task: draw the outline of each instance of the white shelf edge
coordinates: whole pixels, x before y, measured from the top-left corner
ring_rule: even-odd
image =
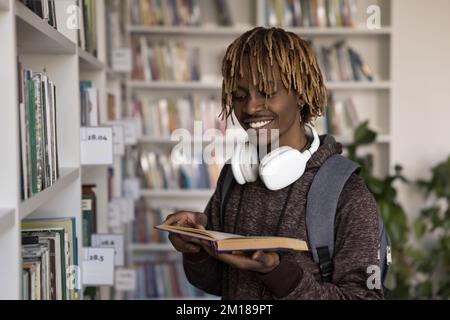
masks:
[[[51,26],[19,1],[15,1],[15,13],[17,20],[18,27],[19,51],[21,53],[45,53],[68,54],[75,54],[77,45],[57,30]],[[28,43],[20,43],[21,36],[25,36],[19,31],[23,28],[26,29],[21,31],[26,33],[24,34],[29,37],[33,37],[31,42],[33,42],[32,49]],[[29,31],[33,28],[33,32]]]
[[[391,138],[389,134],[378,134],[376,139],[373,144],[377,145],[388,144],[391,142]],[[344,145],[344,146],[349,144],[352,142],[348,139],[340,139],[339,136],[335,136],[336,140]],[[370,145],[369,143],[368,145]]]
[[[330,90],[387,90],[391,88],[391,81],[375,81],[371,82],[367,81],[359,81],[361,82],[353,81],[335,81],[333,82],[329,82],[325,83],[326,87]]]
[[[0,235],[4,232],[13,227],[15,223],[15,210],[13,209],[6,209],[2,208],[1,210],[0,208]]]
[[[376,29],[371,30],[363,27],[331,27],[327,28],[321,27],[308,27],[304,28],[300,27],[285,27],[286,30],[300,35],[306,35],[329,36],[339,35],[346,36],[344,35],[353,36],[362,35],[366,36],[370,36],[391,35],[391,27],[383,27]]]
[[[79,65],[81,70],[90,70],[101,71],[106,69],[106,65],[90,53],[80,48],[78,48],[78,54],[80,63]]]
[[[222,86],[218,83],[209,82],[193,81],[176,82],[174,81],[128,81],[127,84],[128,87],[138,89],[154,89],[158,90],[162,89],[175,90],[220,90]]]
[[[158,190],[144,189],[140,189],[140,195],[144,197],[172,198],[176,198],[185,197],[191,198],[195,197],[200,198],[210,198],[215,190],[211,189],[196,189],[174,190]]]
[[[157,252],[164,251],[176,251],[174,247],[173,247],[171,243],[159,243],[139,244],[134,243],[129,245],[129,247],[128,247],[130,251],[159,251]]]
[[[194,81],[177,82],[173,81],[129,81],[126,83],[129,88],[136,89],[147,90],[204,90],[217,91],[221,90],[221,83]],[[364,81],[359,82],[353,81],[338,81],[334,82],[330,82],[324,83],[329,90],[388,90],[392,87],[390,81],[372,81],[374,82]]]
[[[0,0],[0,12],[7,11],[9,11],[9,1],[7,0]]]
[[[161,35],[179,35],[202,36],[238,36],[253,28],[255,26],[241,27],[235,26],[237,27],[214,26],[216,25],[208,26],[191,27],[187,26],[154,26],[128,25],[126,29],[131,33]],[[371,30],[363,27],[332,27],[328,28],[318,27],[282,27],[286,30],[300,35],[323,36],[345,35],[350,36],[364,35],[370,36],[391,35],[391,27],[382,27],[378,29]]]
[[[25,218],[30,214],[43,205],[47,202],[53,199],[57,194],[68,186],[73,182],[79,177],[79,167],[73,168],[60,168],[60,178],[54,184],[28,199],[22,202],[19,206],[19,216],[22,221]]]
[[[230,27],[224,26],[208,25],[196,27],[194,26],[191,27],[187,26],[162,26],[164,27],[156,26],[129,25],[125,28],[129,33],[158,34],[166,36],[167,35],[187,35],[210,36],[216,36],[220,35],[225,36],[238,36],[247,31],[254,27],[252,26],[245,27],[229,26]]]

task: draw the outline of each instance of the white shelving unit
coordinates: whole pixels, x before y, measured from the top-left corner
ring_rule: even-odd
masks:
[[[149,82],[141,81],[130,81],[126,83],[129,88],[137,90],[164,90],[189,91],[194,90],[201,91],[199,90],[220,91],[221,89],[221,83],[202,82],[198,81],[182,82],[158,81]],[[391,86],[389,81],[359,82],[350,81],[346,82],[330,82],[326,83],[327,88],[334,91],[341,90],[389,90]]]
[[[101,114],[105,114],[105,84],[106,80],[103,7],[103,0],[96,1],[97,10],[98,58],[78,48],[77,30],[68,29],[63,22],[58,25],[58,30],[52,27],[17,0],[0,0],[0,38],[2,42],[2,52],[0,82],[0,94],[2,98],[2,116],[0,120],[1,133],[0,146],[4,153],[0,170],[0,176],[3,182],[0,187],[0,244],[2,255],[0,262],[0,299],[21,299],[21,223],[23,219],[34,218],[76,217],[76,235],[80,244],[82,240],[81,188],[84,182],[83,167],[80,163],[80,109],[79,82],[84,79],[93,81],[99,89]],[[21,202],[20,189],[20,151],[18,103],[18,75],[17,66],[18,60],[27,68],[37,71],[45,70],[57,88],[57,128],[60,177],[54,184],[28,199]],[[98,226],[103,226],[106,222],[106,199],[99,191],[98,202]],[[98,174],[89,177],[100,183],[104,194],[107,190],[106,177]],[[75,0],[60,0],[58,4],[62,7],[75,4]],[[81,259],[81,244],[78,250],[79,261]],[[99,167],[97,173],[108,169]],[[62,22],[67,17],[57,16]]]

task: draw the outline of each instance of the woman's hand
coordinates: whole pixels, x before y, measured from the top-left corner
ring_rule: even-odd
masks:
[[[183,211],[179,211],[169,215],[163,223],[163,224],[168,225],[175,225],[195,228],[200,229],[198,228],[204,229],[207,224],[207,217],[204,213],[196,212]],[[172,233],[169,234],[169,239],[172,244],[177,251],[184,253],[195,253],[199,252],[201,248],[199,244],[199,240],[191,237]]]

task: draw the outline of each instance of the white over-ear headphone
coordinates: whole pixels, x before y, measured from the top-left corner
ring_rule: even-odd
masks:
[[[267,188],[271,190],[279,190],[291,184],[300,178],[303,174],[305,170],[307,161],[311,158],[312,154],[317,151],[320,143],[318,135],[315,129],[311,126],[307,124],[313,134],[314,139],[309,149],[303,152],[288,146],[282,146],[265,155],[259,163],[258,160],[257,147],[247,140],[243,143],[238,143],[234,150],[231,161],[232,171],[236,181],[240,184],[244,184],[248,182],[253,182],[257,180],[258,174]]]

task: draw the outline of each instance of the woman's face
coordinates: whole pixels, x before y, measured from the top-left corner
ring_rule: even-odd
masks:
[[[274,70],[274,79],[269,75],[268,81],[276,81],[276,89],[266,101],[264,92],[259,92],[257,86],[256,87],[248,80],[252,75],[244,70],[248,70],[248,59],[245,59],[243,66],[244,73],[237,83],[237,89],[233,94],[233,108],[236,116],[240,124],[248,133],[250,138],[255,136],[257,144],[263,144],[274,143],[278,137],[279,140],[285,135],[295,126],[296,122],[300,122],[299,102],[297,94],[292,89],[290,95],[281,80],[279,66],[277,64]],[[267,104],[267,109],[265,106],[265,101]]]

